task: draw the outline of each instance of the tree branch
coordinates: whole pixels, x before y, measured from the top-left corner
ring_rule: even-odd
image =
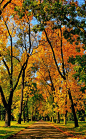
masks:
[[[48,70],[48,71],[51,83],[51,90],[54,91],[55,91],[54,85],[51,77],[49,69]]]
[[[47,35],[47,32],[44,30],[47,40],[51,48],[53,55],[56,66],[59,73],[64,80],[67,79],[65,77],[61,72],[57,63],[55,54],[51,43]]]
[[[17,60],[19,61],[17,62],[20,62],[19,58],[18,58],[14,56],[11,57],[13,57]]]
[[[1,5],[4,0],[2,0],[0,3]]]
[[[12,0],[9,0],[3,7],[2,12],[0,9],[0,15],[1,15],[4,8],[10,3],[11,3]],[[3,1],[5,0],[3,0],[2,1],[0,4],[0,6]]]
[[[6,108],[7,105],[4,94],[1,86],[0,85],[0,89],[2,100],[4,107]]]
[[[30,33],[31,35],[30,28],[30,21],[28,22],[29,28],[29,46],[30,44],[29,49],[29,53],[30,55],[31,47],[31,38]],[[29,20],[29,19],[28,18],[28,20]]]
[[[65,73],[64,64],[63,54],[62,43],[62,31],[60,27],[61,35],[61,52],[62,64],[63,74],[65,77]]]
[[[2,60],[8,72],[9,76],[11,75],[9,69],[9,68],[6,63],[4,59]]]
[[[27,59],[25,63],[23,65],[20,72],[18,77],[17,80],[17,81],[13,89],[13,92],[15,90],[18,84],[21,74],[23,70],[24,68],[25,70],[29,57],[28,53],[27,55]]]
[[[70,24],[75,26],[81,30],[81,31],[85,33],[83,34],[86,34],[86,31],[82,28],[84,27],[82,27],[78,25],[77,26],[77,22],[73,20],[72,22],[70,19],[65,16],[65,18],[69,23],[70,21]]]
[[[18,84],[22,71],[25,70],[29,57],[28,53],[27,56],[27,60],[26,61],[23,65],[20,72],[18,77],[17,80],[17,81],[14,87],[11,91],[8,103],[9,104],[11,99],[13,95],[13,93],[15,90]]]

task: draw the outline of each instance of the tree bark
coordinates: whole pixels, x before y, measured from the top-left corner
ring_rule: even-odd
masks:
[[[60,115],[58,111],[57,114],[57,123],[60,123]]]
[[[11,116],[11,106],[9,105],[7,105],[5,116],[5,125],[6,127],[10,126]]]
[[[21,124],[21,120],[22,112],[23,98],[23,92],[24,86],[24,82],[25,70],[23,70],[22,78],[21,91],[21,95],[20,108],[19,116],[18,123]]]
[[[0,121],[1,119],[1,103],[0,105]]]
[[[23,114],[23,118],[24,124],[26,119],[25,116],[25,102],[24,104]]]
[[[74,118],[75,127],[79,127],[78,122],[77,116],[76,115],[74,106],[73,101],[71,94],[70,88],[68,91],[69,97],[69,98],[71,101],[71,105],[72,111]]]
[[[68,124],[67,123],[67,111],[68,110],[65,110],[64,119],[64,125]],[[65,102],[65,108],[66,109],[67,101],[67,95],[66,93]]]
[[[33,121],[33,110],[31,116],[31,121]]]
[[[64,125],[68,124],[67,123],[67,110],[64,116]]]
[[[28,101],[28,97],[27,95],[26,107],[26,121],[28,122],[29,119],[28,114],[28,104],[27,106]]]
[[[52,115],[52,122],[54,122],[54,117]]]

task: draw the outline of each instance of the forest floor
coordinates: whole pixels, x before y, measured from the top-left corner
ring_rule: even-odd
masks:
[[[37,122],[33,124],[26,129],[22,131],[21,131],[17,134],[7,139],[79,139],[78,135],[77,137],[72,134],[71,134],[67,132],[66,132],[54,124],[42,121],[38,121],[40,122]],[[82,135],[80,138],[81,139],[85,139]]]

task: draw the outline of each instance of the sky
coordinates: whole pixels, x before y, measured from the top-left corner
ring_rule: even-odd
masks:
[[[85,0],[77,0],[79,4],[81,5],[85,3]],[[76,0],[75,0],[75,1],[76,1]]]
[[[81,5],[85,3],[85,0],[74,0],[75,2],[78,1],[79,5]],[[72,0],[68,0],[66,1],[70,1]]]

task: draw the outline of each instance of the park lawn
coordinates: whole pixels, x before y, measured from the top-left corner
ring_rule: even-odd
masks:
[[[69,122],[68,121],[66,125],[65,126],[63,122],[56,124],[57,123],[53,123],[52,122],[53,126],[57,127],[63,131],[63,132],[71,134],[76,137],[77,137],[81,139],[86,139],[86,121],[84,122],[79,121],[79,127],[75,128],[74,126],[74,122],[72,121]]]
[[[5,123],[5,121],[0,121],[0,139],[5,139],[11,136],[12,135],[13,135],[24,129],[34,123],[34,122],[29,121],[31,122],[25,122],[25,124],[22,120],[21,124],[18,124],[17,121],[11,121],[11,126],[9,127],[4,127]]]

